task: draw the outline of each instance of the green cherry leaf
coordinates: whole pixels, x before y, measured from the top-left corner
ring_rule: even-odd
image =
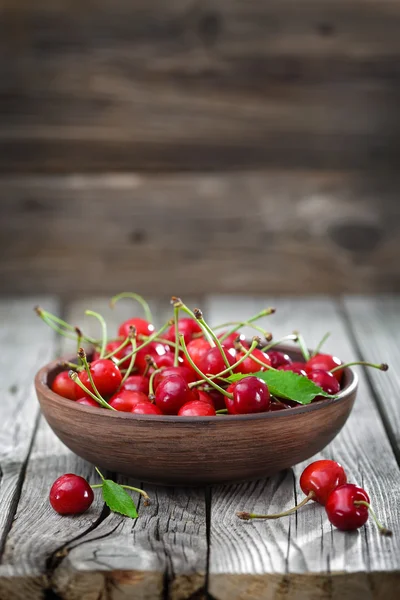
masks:
[[[291,400],[303,405],[309,404],[318,396],[322,396],[328,398],[334,398],[337,396],[332,396],[323,391],[319,386],[307,378],[291,371],[281,371],[267,370],[250,374],[261,379],[267,384],[271,394],[282,399]],[[244,375],[236,374],[228,378],[230,382],[235,382],[249,376],[248,374]]]
[[[138,516],[137,510],[132,498],[120,485],[111,480],[103,480],[102,485],[103,498],[108,507],[113,511],[132,518],[137,518]]]

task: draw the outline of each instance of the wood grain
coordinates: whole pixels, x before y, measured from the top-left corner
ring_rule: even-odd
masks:
[[[47,171],[159,169],[203,169],[253,167],[267,165],[335,167],[396,167],[399,147],[399,37],[400,8],[398,0],[383,0],[377,3],[366,0],[306,0],[300,5],[292,0],[261,2],[254,0],[207,0],[203,2],[144,0],[98,0],[88,6],[66,0],[29,2],[1,1],[1,80],[0,171]]]
[[[237,521],[235,510],[247,510],[253,512],[276,512],[292,506],[302,495],[297,482],[304,465],[299,465],[290,472],[249,485],[220,488],[213,491],[211,525],[210,590],[213,596],[219,600],[249,599],[255,594],[271,599],[284,593],[286,599],[342,597],[345,588],[341,574],[346,573],[347,597],[356,598],[362,593],[369,598],[396,597],[400,570],[398,533],[391,539],[380,537],[372,522],[356,534],[344,534],[331,528],[321,507],[310,505],[294,516],[279,521],[246,523]],[[360,391],[352,414],[345,428],[323,453],[323,457],[338,460],[346,469],[350,481],[357,482],[371,492],[371,498],[382,520],[390,524],[394,531],[400,531],[399,490],[397,483],[400,472],[364,375],[360,372]],[[304,333],[307,343],[312,347],[328,329],[333,334],[325,347],[347,361],[354,356],[355,350],[346,332],[346,326],[336,305],[327,299],[316,299],[284,301],[277,299],[251,299],[244,297],[223,297],[212,299],[204,310],[211,321],[249,316],[265,306],[275,305],[279,311],[266,322],[278,338],[296,328]],[[393,571],[390,582],[380,575],[382,571]],[[311,583],[307,584],[308,579],[297,574],[310,572]]]
[[[24,293],[55,291],[65,296],[102,293],[111,295],[127,288],[156,295],[202,293],[206,290],[242,293],[293,293],[297,294],[386,291],[393,292],[400,289],[398,257],[400,250],[400,217],[397,188],[400,180],[376,174],[304,171],[298,172],[272,171],[260,173],[239,174],[142,176],[137,174],[125,175],[38,177],[20,178],[4,177],[0,179],[0,199],[3,217],[0,224],[0,275],[3,290]]]

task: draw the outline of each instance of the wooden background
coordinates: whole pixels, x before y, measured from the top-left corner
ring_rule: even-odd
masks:
[[[85,0],[0,0],[0,287],[3,292],[111,293],[127,288],[148,293],[197,293],[205,291],[272,293],[322,293],[400,291],[400,216],[399,195],[400,117],[400,0]]]

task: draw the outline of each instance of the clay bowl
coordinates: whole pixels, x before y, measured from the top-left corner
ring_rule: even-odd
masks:
[[[344,388],[336,399],[327,399],[286,410],[260,414],[194,418],[190,417],[137,415],[81,405],[53,393],[49,387],[56,374],[61,371],[58,360],[43,367],[36,375],[35,386],[41,409],[50,426],[63,443],[76,454],[102,469],[129,475],[144,482],[172,485],[176,484],[191,485],[236,482],[266,477],[309,458],[327,446],[343,427],[351,411],[356,395],[358,383],[356,374],[349,368],[344,371]],[[294,360],[301,360],[299,353],[286,347],[281,349],[289,353]]]

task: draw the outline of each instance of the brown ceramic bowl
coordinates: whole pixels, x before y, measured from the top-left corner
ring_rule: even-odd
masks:
[[[216,417],[144,416],[84,406],[53,393],[48,386],[60,370],[59,361],[53,361],[37,372],[35,380],[36,392],[44,415],[50,426],[63,443],[75,453],[100,468],[129,475],[141,481],[152,483],[194,485],[235,482],[265,477],[309,458],[324,448],[336,436],[347,420],[355,400],[358,382],[356,374],[350,368],[344,371],[344,388],[336,399],[328,399],[282,411],[247,415],[223,415]],[[300,360],[299,353],[286,347],[281,349],[287,352],[296,360]]]

